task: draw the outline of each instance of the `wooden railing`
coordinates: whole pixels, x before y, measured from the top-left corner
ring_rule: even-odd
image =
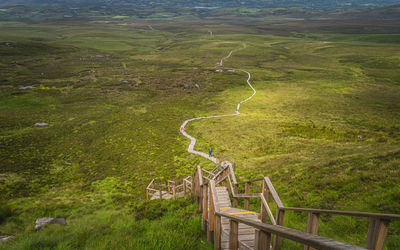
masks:
[[[216,226],[214,234],[215,239],[214,242],[214,249],[221,249],[221,217],[225,217],[229,219],[230,228],[229,235],[229,249],[238,249],[239,242],[238,241],[238,224],[241,223],[248,225],[255,228],[255,249],[271,249],[271,234],[292,240],[299,243],[310,246],[317,249],[336,250],[366,250],[364,248],[322,237],[303,232],[293,229],[275,225],[271,225],[263,223],[244,219],[240,217],[220,212],[215,212],[215,224]]]
[[[149,200],[155,195],[158,195],[157,198],[164,199],[162,198],[171,195],[172,199],[176,199],[178,193],[179,193],[183,192],[183,196],[185,197],[190,193],[192,189],[192,184],[190,175],[182,180],[182,184],[177,185],[176,182],[168,180],[165,185],[161,183],[163,183],[161,180],[153,179],[149,184],[146,189],[146,199]]]
[[[202,228],[207,231],[207,237],[210,242],[214,236],[215,249],[219,249],[221,240],[220,223],[220,217],[224,217],[229,218],[232,224],[230,232],[233,236],[229,238],[231,249],[237,249],[237,238],[235,234],[238,222],[249,225],[257,229],[256,242],[257,249],[269,249],[270,245],[271,234],[274,235],[272,245],[273,249],[280,249],[282,242],[282,237],[296,241],[305,244],[304,249],[307,250],[315,248],[324,249],[363,249],[363,248],[325,238],[318,235],[318,223],[320,214],[334,214],[355,217],[368,217],[370,221],[366,243],[366,249],[380,250],[384,248],[385,241],[389,224],[391,220],[400,220],[400,215],[371,213],[331,210],[300,208],[284,207],[272,183],[268,177],[263,177],[247,181],[237,182],[232,166],[227,164],[224,168],[214,174],[213,179],[203,176],[204,171],[198,166],[193,176],[193,186],[192,191],[202,213]],[[250,199],[255,198],[260,199],[261,206],[259,215],[260,223],[244,220],[241,218],[221,213],[218,205],[215,186],[221,184],[225,185],[234,201],[233,206],[237,207],[239,199],[244,199],[244,209],[249,210]],[[283,227],[285,211],[289,211],[304,212],[308,214],[308,218],[306,232],[302,232],[292,229]],[[251,193],[251,185],[260,182],[262,183],[257,187],[262,189],[260,193]],[[274,217],[272,212],[268,203],[271,199],[276,205],[276,216]],[[244,186],[244,193],[239,193],[241,185]],[[270,225],[266,223],[266,219],[268,215]],[[337,246],[347,246],[341,248]]]

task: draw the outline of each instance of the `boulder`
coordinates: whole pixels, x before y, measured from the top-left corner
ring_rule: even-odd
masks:
[[[43,227],[48,224],[54,224],[65,225],[67,224],[65,219],[63,218],[55,218],[46,217],[42,218],[38,218],[35,222],[35,231],[37,231],[41,229]]]
[[[14,238],[16,237],[14,236],[6,235],[4,236],[0,236],[0,242],[5,242]]]
[[[31,86],[24,86],[22,87],[18,88],[22,90],[29,89],[33,89],[37,87]]]
[[[48,123],[47,123],[41,122],[43,123],[35,123],[34,125],[38,127],[41,127],[48,126]]]

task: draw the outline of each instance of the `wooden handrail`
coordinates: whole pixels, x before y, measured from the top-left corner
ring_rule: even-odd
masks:
[[[203,175],[202,174],[200,164],[199,166],[198,164],[197,169],[199,176],[198,180],[199,178],[199,186],[202,186],[203,184]]]
[[[234,175],[234,171],[232,165],[229,166],[229,167],[232,180],[232,181],[234,185],[238,184],[236,178],[235,173]]]
[[[159,184],[155,184],[152,186],[157,187],[163,187],[168,188],[168,185]]]
[[[160,192],[159,197],[162,198],[166,194],[170,194],[171,183],[172,185],[172,194],[175,199],[176,191],[183,189],[185,196],[188,188],[192,191],[199,205],[203,215],[203,229],[207,225],[208,231],[207,237],[209,241],[213,232],[217,237],[222,233],[218,230],[214,231],[215,227],[219,228],[221,217],[228,217],[231,221],[231,231],[235,232],[237,223],[243,223],[256,228],[256,246],[270,246],[271,234],[274,234],[273,241],[273,245],[274,249],[279,249],[283,238],[291,239],[306,245],[304,249],[309,250],[314,248],[323,249],[365,249],[359,247],[318,236],[318,222],[321,214],[332,214],[357,217],[366,217],[370,219],[370,223],[366,243],[366,249],[383,250],[389,225],[391,220],[400,220],[400,215],[396,214],[385,214],[364,212],[290,207],[284,207],[271,181],[268,177],[259,178],[247,181],[237,182],[232,166],[229,163],[224,165],[226,167],[214,174],[218,167],[214,168],[212,172],[203,169],[199,166],[196,167],[193,178],[189,176],[183,179],[183,183],[177,186],[175,181],[167,181],[168,185],[163,185],[161,181],[154,179],[150,182],[146,189],[146,196],[149,201],[149,195],[154,196],[154,192]],[[252,198],[260,198],[261,205],[259,217],[260,221],[248,220],[243,217],[236,217],[232,215],[221,213],[218,201],[216,186],[222,182],[227,187],[230,195],[235,199],[233,207],[237,206],[237,201],[241,198],[245,199],[244,207],[246,211],[249,209],[249,200]],[[283,227],[283,221],[285,211],[303,212],[308,214],[307,227],[305,232]],[[262,181],[261,193],[250,193],[250,184],[257,181]],[[276,217],[274,217],[268,203],[271,197],[276,205]],[[239,184],[246,184],[244,193],[238,194]],[[262,223],[267,221],[267,215],[273,225]],[[216,240],[216,244],[221,244],[221,238]],[[237,240],[237,236],[232,236],[233,241]],[[210,177],[215,176],[211,179],[203,175]],[[233,242],[231,246],[236,246]]]
[[[357,217],[363,217],[376,218],[388,220],[400,220],[400,215],[394,214],[388,214],[372,213],[366,212],[348,211],[332,210],[320,209],[304,208],[286,207],[282,207],[281,210],[288,210],[292,211],[305,212],[323,214],[330,214],[345,215]]]
[[[265,177],[261,177],[251,180],[238,182],[235,184],[243,184],[250,183],[263,180],[264,178]]]
[[[204,169],[201,170],[213,176],[215,175],[215,174],[211,172]]]
[[[222,178],[217,182],[216,181],[216,185],[218,185],[225,180],[228,176],[225,176]]]
[[[147,188],[151,188],[150,187],[153,183],[155,180],[156,179],[152,179],[152,180],[147,187]]]
[[[284,207],[283,204],[280,199],[279,196],[276,191],[272,183],[269,178],[270,177],[264,177],[264,180],[274,200],[277,205],[278,208],[280,209]]]
[[[224,172],[224,170],[220,170],[222,171],[217,172],[212,179],[215,180],[218,176]]]
[[[215,209],[215,211],[219,211],[220,209],[218,205],[218,199],[216,194],[217,192],[216,193],[215,181],[213,180],[212,179],[209,183],[210,188],[212,193],[212,197]]]
[[[262,203],[266,209],[267,211],[267,213],[269,217],[272,224],[275,225],[277,224],[271,210],[270,209],[266,200],[263,196],[260,196],[261,198]]]
[[[229,175],[227,175],[228,179],[228,184],[227,182],[228,188],[228,189],[233,197],[235,195],[234,192],[234,188],[233,188],[231,179]]]
[[[232,195],[234,199],[235,198],[260,198],[260,193],[250,193],[246,194],[246,193],[244,194],[234,194]]]
[[[215,212],[215,215],[227,218],[233,221],[245,224],[250,226],[258,230],[265,232],[269,234],[274,234],[279,236],[285,238],[307,245],[318,249],[331,250],[346,250],[344,249],[353,250],[365,250],[365,248],[337,241],[327,238],[303,232],[297,230],[276,225],[271,225],[259,222],[252,220],[248,220],[237,216],[231,215],[221,212]]]

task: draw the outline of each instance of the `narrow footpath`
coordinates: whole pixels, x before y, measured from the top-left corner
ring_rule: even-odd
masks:
[[[194,149],[196,142],[196,138],[188,134],[185,130],[186,125],[190,122],[197,120],[206,119],[218,118],[232,116],[240,115],[240,112],[239,112],[241,104],[248,101],[253,98],[256,93],[255,88],[251,85],[250,81],[251,79],[251,75],[248,71],[240,69],[228,68],[222,68],[226,70],[240,71],[246,73],[248,76],[247,81],[246,81],[248,85],[253,91],[252,95],[238,103],[234,114],[212,115],[214,116],[199,117],[188,119],[183,122],[180,128],[180,132],[191,141],[187,149],[189,153],[195,154],[203,157],[217,164],[219,163],[219,159],[203,152],[197,151]],[[224,57],[217,63],[217,67],[223,67],[224,61],[230,58],[232,54],[238,51],[246,48],[246,44],[242,43],[243,47],[241,48],[230,51],[228,55]]]

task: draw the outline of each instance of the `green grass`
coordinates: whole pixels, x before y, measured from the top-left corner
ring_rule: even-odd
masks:
[[[211,249],[210,245],[203,237],[199,225],[201,221],[199,216],[195,213],[198,208],[191,200],[180,199],[175,201],[159,201],[159,200],[137,204],[134,211],[122,210],[99,209],[94,211],[89,215],[82,217],[82,213],[79,211],[72,212],[67,219],[68,224],[66,226],[50,225],[42,229],[38,232],[33,232],[31,229],[18,236],[15,242],[4,243],[0,245],[0,249],[68,249],[72,248],[77,249],[159,249],[163,248],[172,249]]]
[[[217,157],[234,159],[238,178],[242,180],[269,175],[284,204],[290,206],[400,213],[399,193],[400,115],[400,77],[398,69],[400,48],[396,42],[397,34],[330,34],[318,33],[275,35],[233,23],[161,22],[152,24],[155,30],[148,30],[147,23],[133,22],[70,22],[28,24],[16,22],[0,22],[0,201],[0,234],[12,234],[18,237],[3,248],[135,248],[154,249],[209,248],[201,236],[199,218],[193,215],[195,208],[189,201],[143,203],[145,186],[154,178],[177,180],[192,173],[197,164],[212,168],[209,162],[187,153],[188,140],[178,132],[183,120],[198,116],[233,113],[238,102],[252,93],[245,83],[245,73],[216,73],[213,66],[232,49],[240,48],[243,41],[248,47],[237,52],[224,64],[251,72],[257,95],[250,101],[242,105],[240,116],[198,121],[188,124],[187,131],[198,139],[197,149],[206,152],[211,145]],[[368,221],[324,216],[320,228],[321,235],[364,245]],[[35,218],[47,216],[67,217],[68,227],[51,226],[38,233],[31,232]],[[399,246],[399,224],[392,222],[386,248],[396,250]],[[307,216],[288,213],[284,224],[304,230]],[[34,127],[35,122],[48,122],[48,127]],[[27,85],[38,87],[31,90],[18,90]],[[296,248],[291,243],[285,243],[285,249]],[[213,38],[208,35],[208,28],[214,32]],[[259,210],[259,204],[252,203],[253,208]],[[194,83],[200,83],[200,89],[194,88]]]

